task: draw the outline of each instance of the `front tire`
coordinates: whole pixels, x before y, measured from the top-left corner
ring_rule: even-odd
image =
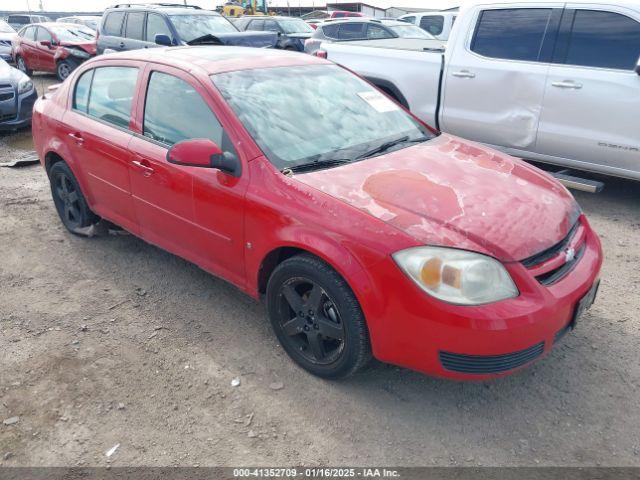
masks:
[[[317,376],[330,379],[344,378],[353,374],[367,364],[372,357],[368,331],[363,313],[355,296],[346,282],[335,270],[318,258],[307,254],[302,254],[287,259],[276,267],[269,280],[267,287],[267,308],[271,323],[278,339],[289,356],[304,369]]]
[[[56,209],[65,227],[72,233],[79,234],[81,229],[96,223],[100,219],[89,208],[85,198],[75,177],[67,164],[61,161],[54,164],[49,171],[49,176],[52,195]]]
[[[56,69],[56,73],[57,77],[60,81],[64,81],[73,71],[77,66],[76,64],[68,60],[62,60],[57,63]]]

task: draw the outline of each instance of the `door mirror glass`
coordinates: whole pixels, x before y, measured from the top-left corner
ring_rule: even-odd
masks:
[[[156,34],[155,37],[155,43],[159,45],[166,46],[171,46],[172,44],[171,40],[169,36],[165,34]]]
[[[234,176],[240,176],[240,163],[235,155],[230,152],[223,152],[217,144],[211,140],[207,139],[188,139],[175,144],[167,151],[167,161],[174,164],[187,166],[215,168]]]
[[[637,74],[640,75],[640,58],[639,58],[635,67],[635,69],[634,69]]]

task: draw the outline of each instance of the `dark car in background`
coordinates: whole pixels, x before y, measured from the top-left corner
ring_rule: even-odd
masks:
[[[9,62],[13,61],[12,50],[12,41],[16,37],[17,33],[6,21],[0,20],[0,59]]]
[[[302,19],[283,16],[274,16],[270,17],[260,16],[248,16],[238,19],[234,24],[239,30],[248,31],[266,31],[278,33],[278,41],[277,48],[287,50],[304,51],[304,42],[314,34],[315,30]]]
[[[275,47],[278,39],[277,33],[271,32],[241,32],[228,20],[217,12],[202,9],[196,6],[180,6],[161,4],[121,4],[105,9],[99,31],[97,45],[98,53],[103,54],[105,50],[124,51],[158,46],[199,45],[233,45],[266,48]]]
[[[13,130],[30,125],[33,105],[37,98],[36,90],[31,80],[26,74],[11,66],[3,60],[0,60],[0,131]]]
[[[434,37],[419,27],[402,21],[360,18],[360,19],[329,20],[319,25],[312,37],[305,42],[305,53],[314,54],[323,42],[337,42],[355,40],[377,40],[395,38],[434,39]]]
[[[83,62],[96,54],[96,40],[94,31],[82,25],[51,22],[29,25],[23,28],[19,33],[13,44],[13,52],[16,64],[19,70],[29,75],[34,71],[42,71],[55,73],[62,82],[69,74]]]
[[[47,22],[50,21],[49,17],[42,15],[20,14],[14,14],[7,17],[7,23],[16,30],[18,30],[27,25],[35,23]]]

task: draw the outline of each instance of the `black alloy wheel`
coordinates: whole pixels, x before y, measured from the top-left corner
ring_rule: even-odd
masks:
[[[57,162],[51,168],[49,173],[52,195],[56,209],[65,227],[73,233],[79,233],[78,229],[86,227],[97,222],[99,218],[90,210],[82,193],[78,183],[70,169],[64,162]]]
[[[366,364],[371,357],[368,333],[363,314],[353,293],[342,277],[323,261],[310,255],[299,255],[286,260],[276,267],[269,281],[267,289],[267,304],[272,326],[284,349],[294,361],[313,374],[326,378],[341,378],[352,374]]]

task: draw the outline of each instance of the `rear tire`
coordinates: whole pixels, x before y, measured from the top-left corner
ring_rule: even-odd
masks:
[[[89,226],[99,221],[99,217],[92,212],[89,207],[77,181],[70,168],[66,163],[59,161],[52,166],[49,172],[49,176],[52,195],[56,209],[64,225],[71,233],[80,234],[79,229]]]
[[[309,372],[322,378],[337,379],[352,375],[366,365],[372,357],[368,331],[363,313],[355,296],[345,280],[330,266],[318,258],[308,254],[301,254],[285,260],[276,267],[269,280],[266,294],[268,315],[277,337],[286,352],[296,363]]]
[[[33,70],[32,70],[28,68],[24,59],[22,56],[18,55],[17,57],[16,55],[16,67],[21,71],[27,75],[30,76],[33,74]]]

